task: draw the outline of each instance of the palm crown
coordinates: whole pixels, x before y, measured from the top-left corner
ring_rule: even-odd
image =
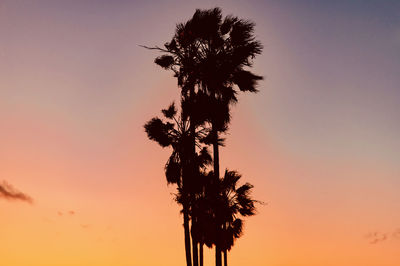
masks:
[[[172,152],[165,166],[165,173],[168,184],[176,184],[180,190],[183,186],[183,179],[185,176],[185,161],[188,157],[189,151],[189,144],[191,139],[188,120],[183,117],[182,115],[178,116],[174,102],[166,109],[161,110],[165,119],[162,119],[155,117],[148,121],[145,125],[145,130],[149,138],[150,139],[157,142],[162,147],[172,147]],[[206,147],[202,147],[196,154],[195,161],[196,166],[200,169],[204,169],[211,161],[211,157]],[[202,127],[195,132],[195,140],[202,139],[205,137],[207,131]],[[192,183],[196,181],[192,178],[187,180],[188,182],[192,181]]]
[[[245,69],[253,65],[252,59],[262,51],[262,44],[254,38],[254,23],[231,16],[222,17],[221,9],[215,7],[214,9],[204,10],[197,9],[192,18],[185,23],[178,24],[172,40],[164,45],[165,48],[154,47],[149,49],[156,49],[166,53],[155,59],[155,63],[166,69],[170,69],[174,72],[182,91],[182,95],[188,95],[190,90],[196,85],[198,90],[214,98],[213,102],[209,102],[207,107],[203,106],[202,110],[210,110],[210,105],[214,106],[215,113],[222,113],[226,115],[219,115],[221,121],[229,122],[229,110],[220,110],[217,106],[236,102],[237,88],[241,91],[257,92],[256,85],[263,78]],[[224,122],[220,122],[219,128],[223,129]]]

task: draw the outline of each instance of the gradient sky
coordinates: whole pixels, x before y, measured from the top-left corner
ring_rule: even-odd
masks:
[[[400,93],[400,1],[217,1],[100,1],[0,0],[0,178],[32,198],[34,203],[0,198],[0,264],[5,266],[60,265],[151,265],[185,265],[182,220],[172,195],[174,189],[166,185],[162,169],[170,151],[148,140],[142,125],[179,96],[173,75],[153,64],[156,52],[143,49],[137,45],[161,45],[171,39],[176,23],[189,19],[196,8],[221,7],[224,13],[256,21],[256,35],[265,46],[264,53],[255,60],[255,72],[265,76],[258,94],[241,95],[235,108],[226,147],[221,151],[221,167],[237,170],[255,186],[254,197],[268,204],[259,207],[259,213],[246,222],[244,235],[229,254],[230,265],[281,266],[400,266],[400,125],[399,117]],[[207,251],[205,265],[213,265],[213,251]]]

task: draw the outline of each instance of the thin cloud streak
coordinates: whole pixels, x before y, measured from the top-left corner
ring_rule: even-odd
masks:
[[[389,239],[398,240],[400,239],[400,228],[395,230],[391,233],[385,233],[375,232],[371,232],[366,235],[366,237],[369,241],[370,244],[376,244],[389,240]]]
[[[393,232],[392,237],[395,239],[400,240],[400,228],[397,229]]]
[[[90,224],[81,224],[82,229],[88,229],[92,226]]]
[[[3,198],[9,200],[19,200],[27,202],[32,204],[33,203],[33,199],[28,195],[19,191],[5,181],[4,180],[1,184],[0,182],[0,198]]]

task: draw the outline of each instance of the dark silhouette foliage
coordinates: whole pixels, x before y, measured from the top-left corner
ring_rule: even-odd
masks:
[[[172,153],[165,166],[165,173],[168,184],[177,184],[176,201],[181,204],[184,218],[186,262],[188,266],[197,266],[203,262],[203,245],[209,247],[216,246],[216,266],[222,265],[221,255],[223,251],[225,266],[227,262],[227,252],[232,248],[234,241],[243,234],[243,217],[255,215],[255,201],[251,197],[252,184],[237,185],[241,175],[234,171],[226,170],[224,176],[220,179],[219,162],[219,146],[224,146],[224,139],[219,136],[228,131],[231,118],[231,106],[237,102],[237,92],[258,92],[258,82],[264,78],[249,71],[253,64],[253,59],[262,52],[262,45],[254,36],[255,23],[230,15],[223,17],[220,7],[204,10],[198,9],[188,21],[177,24],[173,38],[162,47],[143,47],[164,53],[155,59],[155,63],[165,69],[172,71],[176,77],[181,96],[181,108],[179,117],[174,104],[162,110],[165,121],[157,117],[150,120],[144,127],[149,139],[156,141],[163,147],[172,147]],[[207,148],[210,144],[213,148],[213,157],[209,154]],[[189,236],[189,219],[192,223]],[[190,236],[192,240],[192,259],[191,254]],[[213,170],[208,169],[212,162]]]

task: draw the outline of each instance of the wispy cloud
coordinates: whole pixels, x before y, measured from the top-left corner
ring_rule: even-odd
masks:
[[[400,228],[397,229],[393,232],[392,237],[395,239],[399,239],[400,241]]]
[[[76,215],[76,211],[72,210],[67,211],[63,211],[59,210],[58,212],[57,210],[57,214],[59,217],[68,216],[74,216]]]
[[[19,200],[24,201],[29,203],[33,203],[33,199],[28,195],[19,191],[5,181],[2,181],[0,184],[0,198],[3,198],[9,200]]]
[[[80,226],[84,229],[88,229],[92,226],[89,224],[81,224]]]
[[[376,232],[378,231],[368,233],[365,237],[368,239],[370,244],[377,244],[391,239],[395,240],[399,240],[400,238],[400,228],[397,229],[390,233],[386,233]]]
[[[372,244],[376,244],[387,240],[388,238],[387,234],[385,233],[375,232],[371,232],[366,235],[366,238],[369,239],[369,243]]]

